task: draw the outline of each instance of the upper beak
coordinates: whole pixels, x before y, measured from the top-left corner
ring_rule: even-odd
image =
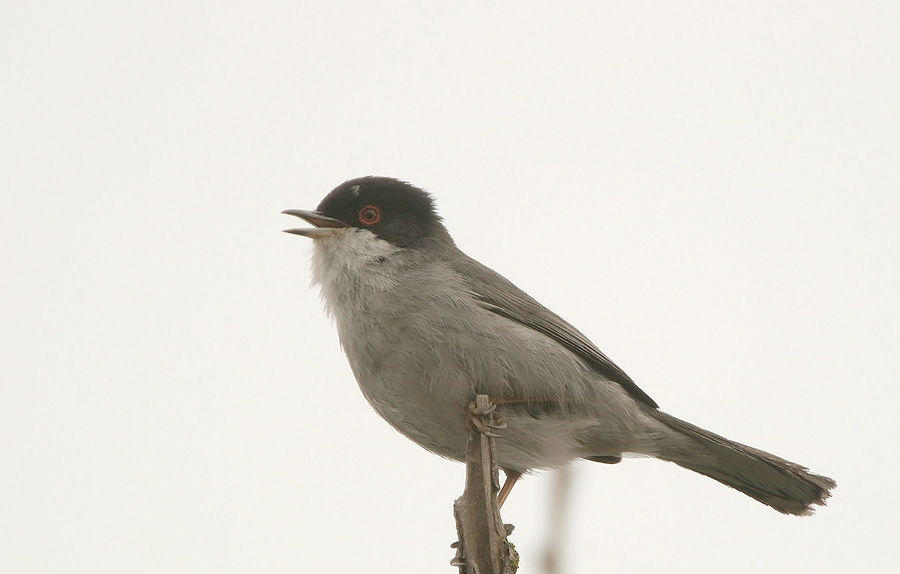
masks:
[[[315,228],[297,228],[284,230],[284,232],[309,237],[314,239],[318,238],[331,237],[340,229],[348,226],[347,224],[339,220],[328,217],[316,211],[310,211],[293,209],[289,209],[282,212],[283,213],[301,218],[315,226]]]

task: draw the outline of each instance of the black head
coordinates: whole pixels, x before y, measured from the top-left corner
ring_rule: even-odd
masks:
[[[368,230],[385,240],[402,247],[409,246],[424,238],[430,237],[444,230],[430,194],[406,182],[386,177],[368,176],[350,180],[333,189],[318,206],[317,212],[345,223],[350,226]]]

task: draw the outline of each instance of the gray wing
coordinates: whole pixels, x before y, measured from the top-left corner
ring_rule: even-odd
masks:
[[[468,279],[474,296],[485,309],[524,325],[549,337],[561,344],[588,362],[596,371],[607,379],[618,383],[637,401],[658,410],[658,404],[638,387],[634,381],[578,330],[499,274],[475,260],[463,254],[453,264],[454,268]]]

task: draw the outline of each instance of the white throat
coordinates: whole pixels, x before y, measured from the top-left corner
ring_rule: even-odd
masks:
[[[388,290],[397,285],[391,265],[384,265],[384,258],[395,253],[401,249],[367,230],[355,228],[340,229],[333,237],[315,239],[312,257],[312,283],[319,286],[326,311],[331,316],[337,319],[345,312],[365,311],[365,301],[375,292]]]

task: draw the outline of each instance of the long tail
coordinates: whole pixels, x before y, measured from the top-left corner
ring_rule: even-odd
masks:
[[[823,505],[837,483],[830,478],[810,473],[807,468],[763,451],[732,441],[660,411],[653,411],[654,416],[670,428],[689,438],[691,446],[700,448],[684,448],[683,444],[664,446],[658,457],[699,473],[737,490],[782,513],[796,515],[808,515],[814,512],[813,505]]]

